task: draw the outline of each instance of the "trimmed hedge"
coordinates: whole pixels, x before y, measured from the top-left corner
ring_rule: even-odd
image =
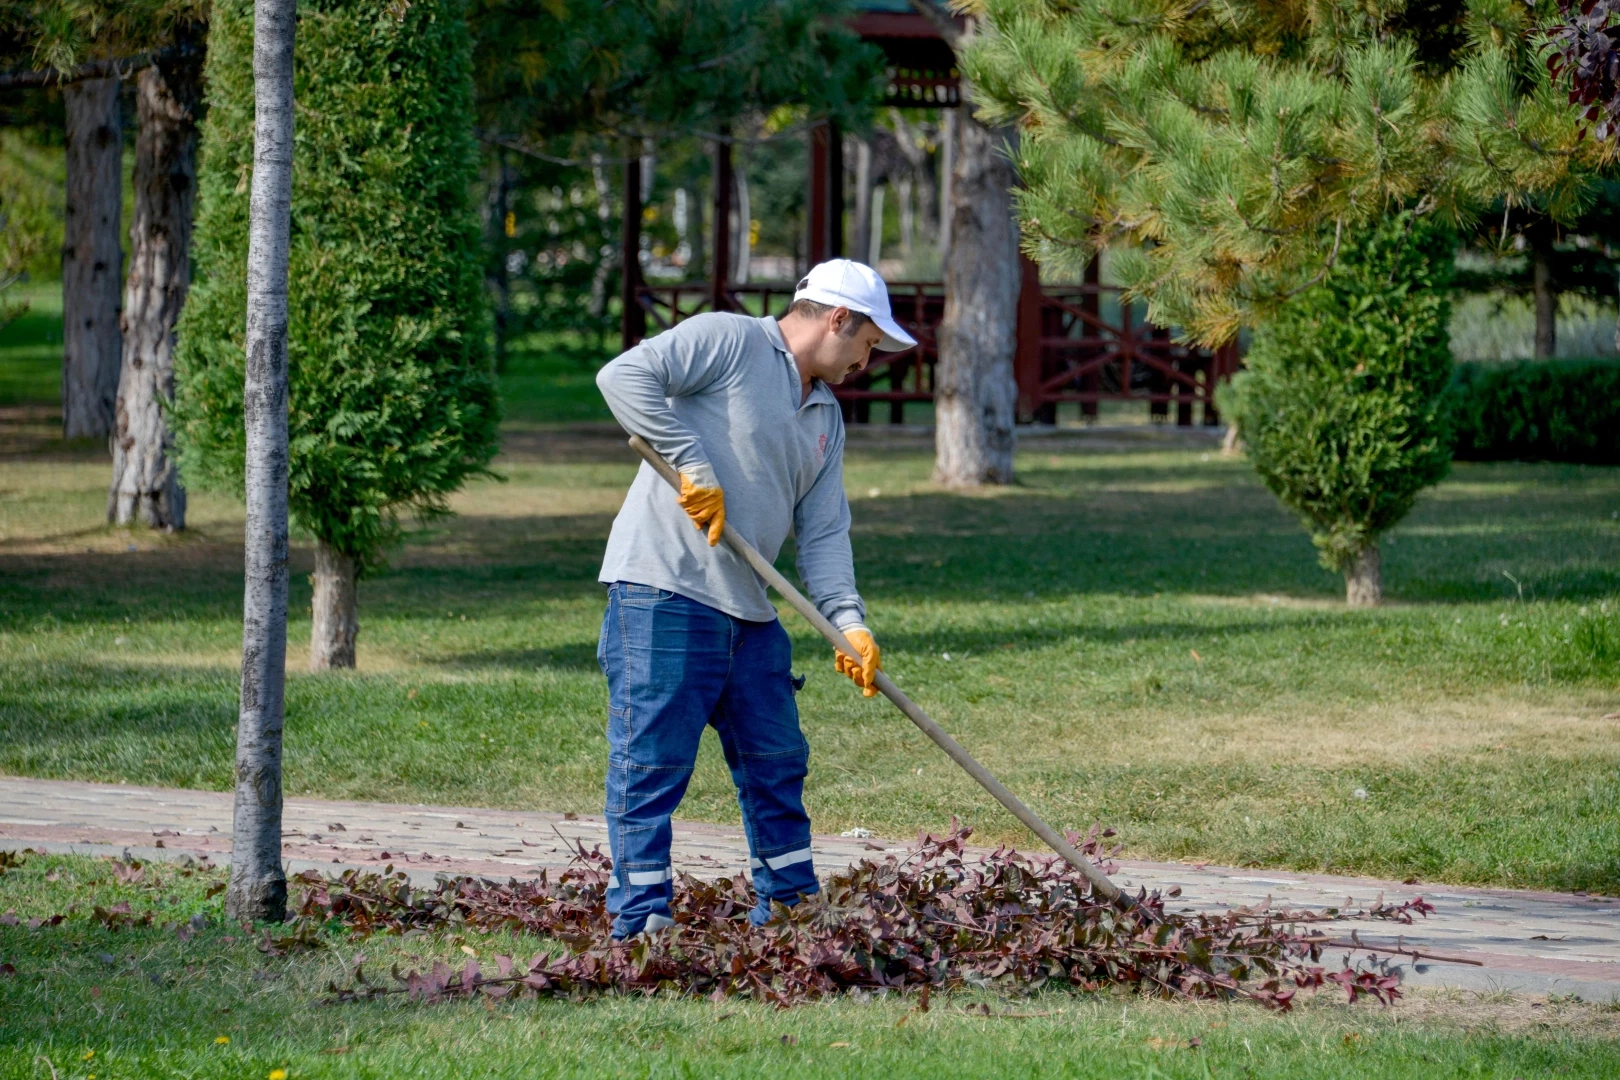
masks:
[[[1540,460],[1595,464],[1620,464],[1620,362],[1591,360],[1583,361],[1531,361],[1509,364],[1469,362],[1456,365],[1450,388],[1455,457],[1460,460]]]

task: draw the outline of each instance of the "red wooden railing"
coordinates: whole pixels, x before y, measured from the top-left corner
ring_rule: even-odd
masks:
[[[1194,424],[1194,406],[1201,406],[1203,424],[1217,423],[1214,387],[1238,368],[1237,352],[1230,346],[1214,351],[1176,344],[1168,331],[1146,323],[1113,285],[1040,285],[1038,308],[1022,302],[1015,369],[1021,421],[1053,423],[1059,402],[1078,402],[1084,416],[1095,417],[1102,400],[1146,401],[1155,422],[1167,422],[1173,404],[1178,426]],[[902,423],[905,403],[933,401],[938,328],[944,313],[943,285],[936,282],[895,282],[888,285],[893,316],[919,341],[916,347],[899,353],[875,353],[866,371],[833,389],[851,422],[869,422],[872,403],[888,403],[890,423]],[[651,331],[662,330],[714,306],[709,282],[666,285],[641,285],[636,292]],[[793,288],[789,284],[729,285],[723,292],[726,309],[758,315],[782,315],[790,304]]]

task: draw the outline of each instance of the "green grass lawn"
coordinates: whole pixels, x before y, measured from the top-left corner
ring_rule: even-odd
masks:
[[[1620,724],[1601,718],[1620,704],[1620,472],[1589,467],[1462,465],[1395,533],[1386,551],[1390,606],[1351,613],[1300,531],[1241,464],[1196,451],[1101,452],[1080,440],[1023,453],[1020,486],[981,496],[934,489],[922,448],[856,448],[850,463],[855,549],[872,622],[898,682],[1042,813],[1065,826],[1115,825],[1132,855],[1555,888],[1620,889]],[[415,531],[387,570],[363,584],[360,671],[351,675],[306,675],[309,550],[296,551],[286,745],[288,790],[337,797],[599,811],[605,688],[593,658],[603,595],[593,580],[605,533],[633,468],[616,437],[516,431],[499,469],[507,483],[477,483],[455,500],[458,516]],[[0,511],[0,772],[226,789],[229,785],[240,628],[240,508],[225,498],[197,496],[189,533],[171,539],[101,526],[103,464],[69,455],[8,462]],[[833,672],[826,650],[789,617],[808,686],[799,700],[813,752],[808,801],[818,830],[864,827],[900,836],[961,817],[988,839],[1029,839],[882,699],[864,700]],[[693,819],[735,821],[737,810],[717,747],[707,744],[682,814]]]
[[[1063,826],[1114,825],[1132,856],[1566,889],[1620,891],[1620,722],[1602,718],[1620,708],[1620,470],[1557,465],[1458,465],[1386,542],[1387,607],[1352,613],[1301,531],[1242,464],[1198,447],[1101,433],[1026,440],[1016,486],[973,496],[933,487],[926,439],[856,435],[847,463],[858,571],[888,668],[900,684],[1037,810]],[[633,469],[630,451],[605,429],[541,423],[549,418],[599,415],[586,343],[553,353],[516,353],[506,378],[510,418],[498,482],[477,482],[453,500],[456,516],[414,529],[386,569],[363,583],[359,672],[306,675],[309,545],[294,551],[286,784],[294,794],[599,812],[606,690],[594,658],[603,594],[594,580],[603,541]],[[0,433],[0,773],[227,789],[230,783],[240,642],[241,508],[230,498],[195,492],[187,532],[171,538],[104,526],[105,452],[36,435],[25,452]],[[882,699],[864,700],[832,670],[826,648],[788,614],[807,686],[799,701],[813,756],[808,803],[819,831],[860,826],[900,837],[962,817],[986,840],[1033,841]],[[738,814],[721,755],[708,739],[682,815],[731,822]],[[0,372],[38,366],[38,341],[0,350]]]
[[[0,407],[24,404],[60,404],[62,359],[61,286],[59,282],[30,282],[16,286],[6,294],[6,302],[26,302],[28,309],[20,316],[0,329]]]
[[[1017,487],[974,496],[931,486],[926,441],[858,435],[848,468],[859,573],[891,674],[1012,787],[1060,825],[1114,824],[1131,855],[1460,881],[1620,891],[1620,723],[1602,718],[1620,708],[1620,470],[1540,465],[1459,466],[1395,533],[1385,551],[1389,606],[1350,613],[1300,530],[1238,461],[1116,434],[1026,440]],[[1323,997],[1284,1017],[1241,1006],[1170,1006],[1114,996],[955,997],[920,1015],[908,1002],[832,1002],[782,1013],[743,1004],[656,1000],[323,1006],[324,989],[364,953],[370,970],[542,945],[462,936],[344,942],[284,959],[263,956],[204,893],[220,875],[153,867],[140,885],[118,884],[105,861],[25,855],[24,865],[1,875],[0,965],[0,1077],[260,1076],[614,1075],[1304,1077],[1605,1077],[1620,1074],[1619,1013],[1584,1004],[1421,994],[1389,1011]],[[617,435],[554,421],[601,419],[588,347],[516,352],[508,371],[504,483],[478,482],[453,500],[458,516],[413,530],[386,570],[363,583],[360,671],[306,675],[310,549],[295,549],[285,781],[295,794],[598,812],[606,693],[593,656],[602,603],[595,566],[633,464]],[[0,773],[228,789],[240,630],[242,510],[230,498],[194,493],[188,532],[168,538],[103,526],[107,465],[99,448],[57,442],[49,418],[60,353],[41,305],[0,342],[0,403],[28,407],[0,417]],[[818,829],[901,835],[960,816],[988,839],[1033,842],[882,700],[863,700],[832,669],[827,651],[788,616],[808,685],[799,702],[813,751],[808,801]],[[683,815],[732,822],[737,813],[718,748],[708,740]],[[153,926],[109,930],[92,913],[123,899]],[[171,927],[197,913],[210,925],[186,942]],[[66,921],[31,931],[26,920],[60,913]]]
[[[345,985],[361,956],[374,980],[396,963],[406,968],[512,953],[530,956],[546,943],[500,936],[458,935],[356,942],[325,933],[317,950],[280,958],[260,953],[252,935],[222,922],[219,897],[205,894],[224,874],[149,864],[136,884],[120,884],[107,860],[25,855],[23,865],[0,875],[0,912],[14,912],[20,924],[0,927],[0,982],[0,1077],[117,1080],[128,1077],[252,1078],[361,1077],[540,1076],[1119,1077],[1457,1078],[1611,1077],[1620,1072],[1620,1011],[1565,999],[1536,1006],[1501,995],[1419,993],[1390,1010],[1324,993],[1284,1016],[1239,1004],[1170,1005],[1117,994],[1046,993],[1014,1000],[986,994],[936,995],[926,1014],[912,1000],[839,1001],[781,1011],[748,1003],[619,998],[583,1003],[535,1001],[416,1004],[399,999],[327,1005],[329,981]],[[120,901],[152,925],[110,929],[93,914]],[[201,914],[207,928],[185,941],[174,928]],[[28,919],[67,915],[59,925],[28,929]]]

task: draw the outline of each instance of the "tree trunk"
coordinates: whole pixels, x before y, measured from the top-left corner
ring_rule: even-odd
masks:
[[[749,156],[745,155],[739,167],[734,170],[736,197],[736,216],[737,222],[736,263],[733,281],[738,284],[746,284],[750,282],[752,251],[751,207],[751,194],[747,174]]]
[[[936,456],[935,480],[950,487],[1012,482],[1017,393],[1012,364],[1016,342],[1017,307],[1021,281],[1017,227],[1010,192],[1017,180],[1004,146],[1011,132],[985,128],[963,108],[955,122],[954,174],[951,179],[950,258],[944,269],[945,308],[938,332],[939,357],[935,373]]]
[[[940,199],[939,184],[935,171],[936,163],[927,148],[925,138],[921,130],[913,128],[906,118],[903,110],[891,109],[890,114],[895,125],[898,146],[910,169],[909,181],[914,181],[917,186],[917,198],[920,202],[921,226],[924,235],[933,235],[939,226]],[[903,199],[910,200],[911,196],[902,194]]]
[[[1556,356],[1556,325],[1558,293],[1551,271],[1552,237],[1538,230],[1532,242],[1532,265],[1535,318],[1534,357],[1549,358]]]
[[[609,282],[619,263],[617,244],[611,243],[612,189],[601,155],[593,152],[591,159],[593,183],[597,199],[597,216],[605,242],[600,246],[598,263],[593,274],[588,310],[593,319],[602,320],[606,312]]]
[[[176,324],[185,301],[190,279],[189,253],[196,188],[197,110],[201,96],[201,71],[198,62],[181,60],[150,65],[137,76],[138,130],[134,176],[135,206],[122,326],[123,348],[112,442],[113,470],[108,501],[108,521],[125,526],[137,520],[149,527],[173,531],[184,528],[186,499],[173,455],[173,436],[166,422],[174,391],[172,359]]]
[[[352,557],[341,554],[324,541],[317,541],[315,571],[313,576],[312,627],[309,668],[313,672],[335,669],[353,669],[356,665],[356,640],[358,632],[356,576],[357,564]]]
[[[870,198],[870,212],[867,250],[864,255],[867,264],[875,268],[881,260],[882,248],[885,195],[887,189],[886,185],[874,185]]]
[[[965,106],[942,110],[941,133],[939,200],[939,230],[938,249],[942,268],[949,264],[952,240],[951,231],[952,207],[954,198],[953,187],[956,162],[958,115],[965,111]]]
[[[243,653],[236,761],[232,861],[225,907],[228,918],[279,922],[285,917],[286,883],[281,860],[282,774],[288,572],[288,434],[287,295],[293,155],[293,58],[296,0],[256,0],[254,41],[255,147],[250,199],[244,411],[246,434],[245,477],[246,506]]]
[[[69,83],[63,89],[66,123],[65,141],[66,187],[63,259],[63,437],[106,439],[112,431],[120,364],[119,299],[122,256],[119,233],[122,199],[121,141],[118,78],[98,78]]]
[[[1351,567],[1345,571],[1347,605],[1351,607],[1377,607],[1382,601],[1382,584],[1379,546],[1371,542],[1356,558]]]
[[[515,233],[515,224],[509,208],[510,169],[505,148],[497,148],[495,152],[496,162],[496,174],[493,194],[493,226],[492,235],[495,263],[491,286],[494,293],[494,364],[497,374],[505,370],[509,328],[510,296],[509,241]]]
[[[1243,445],[1239,428],[1235,420],[1228,422],[1227,428],[1223,436],[1220,453],[1222,457],[1233,458],[1240,456],[1243,452]]]
[[[859,259],[864,260],[868,258],[872,225],[873,169],[872,143],[870,139],[855,139],[855,204],[853,228],[849,249]]]
[[[909,266],[914,255],[914,219],[913,184],[910,176],[898,178],[895,183],[897,194],[897,206],[900,252],[902,260]]]

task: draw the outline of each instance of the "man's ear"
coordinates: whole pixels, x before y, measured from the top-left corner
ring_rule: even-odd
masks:
[[[851,316],[851,311],[846,307],[840,306],[833,309],[829,316],[829,327],[833,333],[841,335]]]

